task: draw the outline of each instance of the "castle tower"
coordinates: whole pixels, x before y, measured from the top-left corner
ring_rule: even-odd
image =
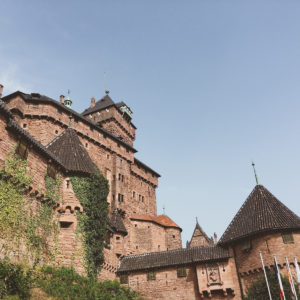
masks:
[[[239,280],[240,286],[244,294],[253,282],[258,276],[263,276],[260,258],[260,252],[262,253],[266,267],[269,268],[274,267],[274,255],[276,255],[279,264],[282,268],[285,263],[285,257],[288,257],[289,261],[293,262],[295,255],[299,258],[300,248],[300,218],[282,203],[263,186],[258,184],[255,187],[242,206],[220,239],[219,244],[224,247],[228,247],[233,257],[235,257],[237,271],[239,276]],[[286,275],[286,267],[281,272]],[[291,266],[293,273],[296,270]]]
[[[109,95],[109,91],[106,91],[106,95],[96,102],[94,97],[91,98],[91,103],[90,107],[85,110],[82,114],[85,117],[97,123],[111,133],[115,135],[119,138],[132,145],[135,138],[135,130],[136,128],[132,122],[132,111],[123,101],[115,103]]]

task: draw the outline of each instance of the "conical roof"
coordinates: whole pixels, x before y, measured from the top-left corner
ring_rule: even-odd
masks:
[[[90,173],[90,174],[95,172],[95,166],[88,153],[80,141],[75,130],[71,128],[68,128],[57,137],[49,144],[45,147],[50,151],[60,160],[67,170],[71,172]]]
[[[112,229],[116,232],[126,235],[128,234],[128,233],[124,224],[122,218],[120,214],[117,210],[115,210],[109,220],[109,224]]]
[[[221,244],[227,244],[233,241],[262,232],[274,231],[290,229],[300,229],[300,218],[281,202],[262,185],[256,185],[256,186],[246,200],[224,233],[219,242]]]

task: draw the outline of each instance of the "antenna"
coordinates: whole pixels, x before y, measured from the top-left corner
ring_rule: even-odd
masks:
[[[104,91],[105,93],[107,89],[106,86],[106,72],[104,72]]]
[[[259,185],[259,183],[256,171],[254,162],[252,162],[252,164],[253,168],[256,181],[256,184]]]

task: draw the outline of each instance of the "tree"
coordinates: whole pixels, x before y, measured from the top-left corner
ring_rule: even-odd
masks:
[[[269,299],[269,296],[266,283],[265,278],[263,275],[262,277],[256,280],[247,291],[247,295],[244,300],[265,300]],[[279,288],[279,284],[276,276],[274,271],[271,271],[267,270],[267,275],[271,293],[272,297],[273,300],[280,300]],[[286,296],[286,300],[293,300],[296,299],[292,296],[291,291],[290,284],[288,278],[284,276],[281,276],[285,295]],[[299,288],[300,287],[296,286],[296,290],[299,291]],[[299,299],[300,295],[299,292],[297,294]]]

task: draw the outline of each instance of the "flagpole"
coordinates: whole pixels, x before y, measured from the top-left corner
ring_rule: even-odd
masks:
[[[282,283],[280,273],[278,267],[278,265],[277,260],[275,255],[274,254],[274,258],[276,273],[279,284],[280,290],[280,298],[282,299],[281,295],[282,295],[284,300],[286,300],[286,299]]]
[[[272,300],[272,298],[269,285],[266,272],[264,264],[263,257],[261,251],[260,252],[260,256],[262,264],[265,277],[265,279],[269,295],[270,300]]]
[[[289,274],[289,278],[291,282],[290,283],[292,291],[292,293],[293,293],[296,300],[298,300],[297,292],[295,287],[293,278],[290,268],[289,262],[287,256],[286,259],[286,263]]]
[[[294,258],[295,262],[295,267],[298,281],[299,285],[300,283],[300,271],[297,259],[296,257]]]

